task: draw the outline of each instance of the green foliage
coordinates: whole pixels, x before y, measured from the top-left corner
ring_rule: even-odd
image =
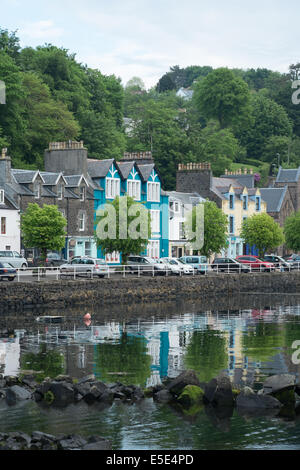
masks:
[[[41,344],[39,353],[34,353],[28,352],[21,356],[21,368],[24,370],[32,370],[37,371],[36,378],[38,382],[41,382],[45,377],[49,377],[53,378],[60,374],[64,372],[64,356],[56,350],[52,350],[45,344]]]
[[[21,229],[24,245],[26,247],[36,247],[41,249],[43,258],[46,259],[47,250],[59,250],[63,248],[65,243],[65,237],[66,233],[64,229],[67,223],[56,205],[48,205],[44,204],[43,207],[39,207],[37,203],[30,203],[25,211],[21,216]]]
[[[194,238],[190,231],[194,233],[196,232],[196,223],[200,221],[197,215],[197,211],[200,205],[204,204],[204,242],[200,252],[209,258],[214,253],[219,253],[226,245],[227,240],[228,224],[227,215],[224,214],[221,209],[217,207],[216,203],[211,201],[206,201],[206,202],[194,207],[187,217],[187,223],[185,227],[187,238],[190,242],[195,242],[195,235]]]
[[[251,246],[255,245],[259,252],[259,256],[263,258],[265,251],[273,250],[284,243],[284,237],[282,228],[279,225],[272,217],[265,213],[255,214],[245,220],[242,225],[241,234],[241,238],[245,241],[243,242]]]
[[[298,212],[291,215],[285,219],[284,227],[284,231],[286,246],[290,249],[296,252],[300,251],[300,211],[298,211]]]
[[[221,128],[227,127],[233,124],[249,113],[250,92],[247,84],[227,68],[219,68],[210,73],[202,80],[195,85],[195,92],[193,98],[200,112],[208,119],[214,119],[219,121]]]
[[[127,257],[131,254],[139,254],[146,249],[151,232],[151,219],[150,212],[145,208],[143,204],[137,202],[129,196],[120,198],[118,195],[113,202],[107,203],[103,210],[101,215],[97,214],[96,221],[97,228],[95,232],[95,238],[97,245],[106,253],[111,253],[115,251],[122,253],[122,263],[126,265]],[[143,229],[146,225],[146,231],[148,236],[144,237]],[[135,236],[130,233],[131,228],[135,229]]]

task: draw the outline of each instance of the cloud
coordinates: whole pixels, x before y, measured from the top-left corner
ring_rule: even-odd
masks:
[[[64,32],[63,28],[55,26],[53,20],[42,20],[40,21],[28,23],[23,26],[19,29],[20,34],[24,36],[25,38],[42,40],[48,42],[62,37]]]

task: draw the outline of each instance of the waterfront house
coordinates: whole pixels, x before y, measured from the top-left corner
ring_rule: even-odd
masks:
[[[244,243],[240,236],[241,227],[244,220],[254,214],[266,212],[267,208],[266,202],[262,198],[260,189],[248,183],[249,187],[237,179],[234,174],[223,177],[214,177],[211,168],[210,163],[190,163],[186,164],[179,164],[176,180],[176,190],[180,192],[197,192],[201,197],[215,202],[228,217],[228,233],[227,246],[220,255],[234,257],[243,254],[257,254],[255,247],[250,247]]]
[[[6,175],[6,160],[7,158],[5,150],[3,150],[0,159],[0,251],[9,250],[20,252],[20,214],[18,206],[10,196],[7,190]]]

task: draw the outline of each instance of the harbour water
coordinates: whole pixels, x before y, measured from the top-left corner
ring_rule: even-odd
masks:
[[[210,304],[196,303],[190,304],[182,302],[147,306],[138,305],[111,310],[98,306],[88,307],[82,312],[29,312],[24,316],[0,316],[0,373],[4,375],[16,375],[25,370],[36,370],[40,379],[65,374],[78,378],[91,374],[106,383],[119,382],[147,387],[162,383],[168,377],[175,377],[187,368],[195,370],[201,382],[206,382],[225,370],[237,388],[248,385],[258,390],[268,375],[293,372],[299,381],[300,366],[293,361],[293,343],[300,339],[300,296],[264,295],[257,294],[236,299],[211,300]],[[25,401],[9,407],[0,399],[0,432],[17,431],[31,432],[38,430],[54,434],[76,433],[85,436],[98,434],[112,441],[113,449],[123,450],[140,449],[200,449],[300,449],[300,413],[286,416],[242,416],[235,409],[224,413],[210,407],[200,407],[195,414],[184,414],[171,406],[156,403],[150,397],[134,404],[115,402],[111,406],[91,405],[81,402],[62,408]],[[44,315],[59,315],[63,317],[56,323],[38,321]],[[84,315],[89,310],[91,321],[84,320]]]

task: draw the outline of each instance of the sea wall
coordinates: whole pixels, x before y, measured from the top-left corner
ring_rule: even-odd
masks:
[[[257,292],[262,293],[300,293],[300,272],[276,273],[236,274],[214,274],[204,276],[200,275],[192,277],[155,277],[95,279],[37,281],[27,282],[17,282],[9,283],[4,281],[0,282],[0,312],[13,311],[19,312],[28,309],[43,307],[48,308],[70,308],[87,305],[100,304],[104,306],[115,305],[129,305],[133,303],[139,303],[173,301],[177,299],[189,301],[203,299],[216,296],[232,296]]]

